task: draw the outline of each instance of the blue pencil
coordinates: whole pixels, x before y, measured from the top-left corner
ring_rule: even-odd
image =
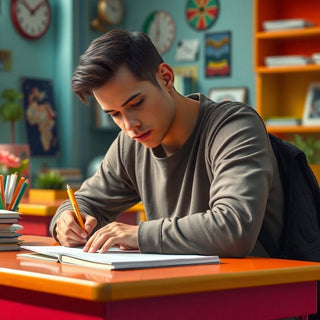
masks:
[[[18,209],[18,207],[22,198],[26,188],[28,184],[28,180],[26,180],[22,185],[22,186],[15,202],[13,207],[13,211],[17,211]]]

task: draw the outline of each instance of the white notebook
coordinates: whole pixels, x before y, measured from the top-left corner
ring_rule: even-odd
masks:
[[[146,268],[155,267],[176,266],[202,264],[216,264],[221,262],[218,256],[190,255],[155,254],[139,253],[139,251],[121,250],[117,248],[112,248],[105,253],[93,253],[83,252],[82,248],[72,248],[61,246],[21,246],[22,249],[33,251],[33,254],[27,253],[18,254],[18,257],[32,258],[58,261],[64,264],[70,264],[108,270]]]

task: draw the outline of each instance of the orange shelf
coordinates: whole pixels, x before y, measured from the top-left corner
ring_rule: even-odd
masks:
[[[267,128],[268,132],[273,133],[291,133],[289,134],[296,133],[320,133],[320,126],[267,126]]]
[[[265,74],[270,74],[285,73],[304,72],[319,72],[320,70],[320,64],[307,64],[309,65],[297,66],[292,66],[274,67],[260,66],[256,68],[256,72],[258,73]],[[320,47],[319,50],[320,52]],[[320,77],[319,80],[320,82]]]
[[[311,28],[295,29],[289,30],[269,31],[258,32],[256,35],[257,40],[258,39],[275,39],[279,38],[283,39],[292,38],[314,37],[312,36],[319,37],[320,35],[320,27],[309,27]]]
[[[320,9],[320,1],[316,0],[305,0],[301,6],[301,0],[254,0],[254,65],[256,73],[256,101],[255,105],[257,111],[263,119],[274,117],[288,117],[303,118],[305,102],[308,90],[311,83],[320,83],[320,64],[310,64],[297,66],[267,67],[264,60],[268,56],[295,55],[300,55],[311,57],[313,53],[320,53],[320,17],[318,13]],[[303,28],[286,30],[268,31],[263,30],[263,22],[273,20],[283,20],[286,19],[303,19],[313,22],[316,26]],[[286,139],[286,134],[300,133],[301,134],[320,134],[320,126],[308,126],[299,125],[295,126],[267,126],[268,131]]]

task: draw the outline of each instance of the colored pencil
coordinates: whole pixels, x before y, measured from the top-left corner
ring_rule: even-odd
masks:
[[[12,210],[13,207],[15,203],[20,191],[25,180],[25,178],[23,177],[21,177],[18,183],[17,187],[16,187],[10,202],[9,207],[8,205],[7,210]]]
[[[80,226],[85,230],[85,228],[83,220],[81,215],[80,212],[77,202],[74,196],[73,190],[71,188],[69,184],[67,184],[67,192],[72,205],[77,219]]]

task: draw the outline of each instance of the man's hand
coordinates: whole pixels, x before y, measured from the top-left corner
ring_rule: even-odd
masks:
[[[98,249],[100,253],[105,252],[113,246],[118,246],[122,249],[138,249],[137,232],[138,234],[138,226],[134,225],[130,225],[117,222],[113,222],[103,227],[95,232],[90,238],[87,242],[84,248],[84,251],[89,252],[96,252]]]
[[[72,210],[67,210],[62,213],[60,217],[57,221],[56,226],[57,239],[61,245],[69,247],[80,245],[86,243],[86,239],[90,233],[94,228],[96,226],[97,222],[95,218],[89,215],[83,215],[84,224],[86,229],[87,230],[83,230],[78,223],[75,214]]]

